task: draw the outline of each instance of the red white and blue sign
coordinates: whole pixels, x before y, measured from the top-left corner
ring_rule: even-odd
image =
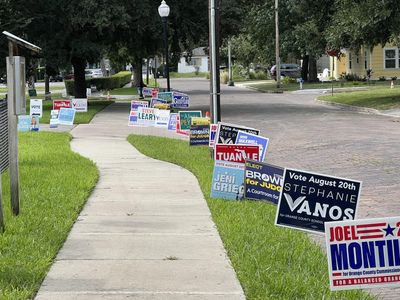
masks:
[[[216,144],[215,147],[215,160],[235,162],[244,164],[246,160],[254,160],[259,161],[259,145],[238,145],[220,144]]]
[[[283,187],[280,194],[275,224],[281,226],[287,227],[320,233],[324,233],[324,223],[333,221],[354,220],[356,215],[361,189],[361,182],[349,179],[291,169],[285,169],[283,177]]]
[[[388,218],[382,218],[335,222],[329,222],[325,223],[327,253],[329,270],[330,285],[331,291],[339,290],[382,287],[393,285],[399,285],[400,281],[400,217],[390,217]]]

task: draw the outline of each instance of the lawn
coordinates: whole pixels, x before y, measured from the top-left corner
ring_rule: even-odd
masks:
[[[71,151],[69,143],[71,135],[43,132],[19,133],[20,156],[20,182],[21,212],[18,217],[12,217],[10,211],[9,186],[9,179],[7,173],[2,176],[3,182],[3,188],[6,232],[0,235],[0,299],[9,300],[30,299],[34,296],[51,265],[53,260],[66,238],[73,224],[96,183],[98,178],[98,172],[96,166],[90,161]]]
[[[139,151],[148,156],[177,164],[191,171],[197,178],[232,263],[248,300],[250,299],[373,299],[369,294],[360,291],[330,292],[329,286],[327,260],[320,247],[316,244],[303,232],[275,226],[274,221],[277,207],[271,204],[253,201],[228,201],[210,198],[213,164],[208,147],[189,147],[187,142],[164,138],[130,135],[128,139]]]
[[[198,77],[202,78],[206,78],[206,77],[208,73],[206,72],[197,72],[184,73],[170,72],[170,78],[194,78]]]
[[[110,91],[110,95],[118,95],[133,96],[137,96],[138,94],[138,88],[136,87],[132,87],[124,88],[125,87],[121,88],[114,89]],[[159,85],[154,79],[150,79],[149,82],[148,87],[158,87]],[[106,91],[105,90],[104,95],[106,95],[109,93]]]
[[[88,112],[84,113],[76,113],[75,117],[74,124],[88,124],[96,114],[112,103],[114,101],[92,100],[88,100]],[[53,100],[43,100],[43,116],[40,120],[40,123],[48,124],[50,119],[50,113],[53,107]],[[29,114],[29,100],[27,100],[27,114]],[[63,99],[60,97],[53,97],[53,99]]]
[[[282,83],[281,88],[277,89],[275,81],[271,80],[264,83],[252,84],[248,87],[263,92],[271,93],[280,92],[291,91],[295,91],[300,89],[300,83]],[[351,82],[353,81],[345,81],[341,82],[335,81],[333,84],[334,89],[341,88],[359,88],[372,89],[381,88],[384,86],[390,87],[390,81],[373,81],[369,82],[359,81]],[[303,83],[303,89],[332,89],[332,82],[319,82],[317,83]],[[399,84],[400,84],[400,81],[395,82]]]
[[[375,89],[364,91],[358,91],[342,93],[332,95],[328,95],[319,97],[320,101],[321,100],[362,107],[372,108],[380,110],[384,110],[396,108],[400,108],[400,87],[392,89],[388,88],[383,88]]]

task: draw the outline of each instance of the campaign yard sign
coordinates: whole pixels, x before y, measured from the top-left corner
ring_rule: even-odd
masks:
[[[180,118],[180,117],[178,112],[176,119],[176,133],[180,135],[189,136],[189,130],[183,130],[181,129]]]
[[[142,88],[142,93],[144,97],[152,97],[153,93],[153,88],[145,87]],[[140,91],[139,92],[140,94]]]
[[[173,100],[173,92],[158,92],[157,97],[157,99],[161,100],[165,100],[167,104],[168,103],[171,103]]]
[[[210,123],[210,119],[207,117],[192,117],[191,120],[191,125],[209,125]]]
[[[170,113],[170,117],[168,123],[168,127],[166,128],[170,131],[176,131],[177,119],[178,114],[176,113]]]
[[[194,117],[202,117],[202,112],[200,111],[180,111],[179,114],[180,126],[180,130],[185,130],[189,131],[190,130],[191,122],[191,118]]]
[[[129,117],[128,126],[137,126],[138,124],[138,111],[136,110],[131,110],[130,113]]]
[[[260,131],[256,129],[247,127],[244,126],[219,122],[218,124],[218,128],[216,142],[218,144],[235,144],[236,142],[236,138],[239,131],[242,131],[250,133],[257,135],[259,135]]]
[[[33,116],[27,115],[22,115],[18,116],[18,126],[17,124],[18,131],[24,132],[29,131],[39,131],[40,124],[39,123],[39,116],[31,115]]]
[[[283,186],[280,196],[278,206],[275,223],[276,225],[320,233],[324,233],[324,223],[333,221],[350,220],[355,219],[361,190],[362,182],[354,180],[291,169],[285,169],[284,175]]]
[[[67,125],[72,126],[74,121],[75,115],[76,112],[74,108],[60,108],[59,113],[59,118],[58,116],[59,124],[62,125]]]
[[[137,110],[139,106],[140,107],[148,107],[149,105],[150,104],[146,101],[136,100],[131,100],[131,110]]]
[[[189,108],[189,103],[190,99],[188,95],[183,93],[175,92],[173,92],[172,107],[180,109]]]
[[[50,123],[49,127],[52,128],[57,128],[59,123],[58,117],[59,115],[59,110],[51,110],[50,119]]]
[[[208,145],[209,143],[209,125],[192,125],[190,129],[189,141],[189,145],[192,146],[197,146]]]
[[[157,109],[158,108],[154,109],[155,119],[155,127],[158,127],[167,128],[169,120],[170,112],[169,110],[165,110]]]
[[[30,115],[33,116],[37,116],[40,118],[42,117],[43,111],[43,104],[42,99],[30,99]]]
[[[72,101],[72,108],[75,108],[76,112],[87,112],[88,108],[88,102],[86,98],[74,98]]]
[[[210,125],[210,129],[209,146],[210,148],[214,148],[215,140],[218,128],[218,124],[212,124]]]
[[[400,281],[400,217],[388,217],[382,218],[333,222],[325,222],[326,244],[329,272],[330,287],[332,291],[341,290],[365,288],[384,287],[394,285],[399,285]]]
[[[230,200],[242,200],[244,196],[244,164],[240,163],[231,162],[223,161],[215,161],[212,181],[211,196],[213,198],[220,198]]]
[[[72,101],[70,100],[54,100],[53,103],[53,110],[60,110],[62,108],[72,108]]]
[[[248,144],[259,145],[260,147],[260,161],[264,161],[269,141],[269,139],[268,138],[257,135],[239,130],[236,139],[235,144]]]
[[[150,103],[150,107],[154,108],[155,105],[160,104],[167,104],[167,101],[162,99],[155,99],[153,98]]]
[[[246,160],[245,169],[245,198],[249,199],[267,201],[277,205],[282,187],[283,179],[283,174],[284,170],[283,168],[260,162],[251,160]]]
[[[138,109],[138,125],[143,126],[154,126],[155,124],[155,113],[154,108],[140,107]]]
[[[259,145],[237,145],[219,144],[215,144],[215,160],[230,161],[245,164],[246,159],[255,160],[259,160]]]

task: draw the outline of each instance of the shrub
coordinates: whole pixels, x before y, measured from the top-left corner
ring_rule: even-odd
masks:
[[[340,79],[342,79],[346,81],[362,81],[365,79],[360,76],[356,74],[348,73],[349,74],[343,73],[342,73],[340,77]]]
[[[116,88],[120,88],[122,87],[131,81],[131,72],[127,71],[123,71],[113,75],[109,77],[105,77],[86,79],[86,85],[88,89],[92,86],[96,86],[97,91],[104,90],[111,90]],[[66,91],[68,95],[74,96],[74,80],[65,80]]]
[[[282,83],[285,84],[287,84],[296,83],[296,79],[295,78],[291,78],[291,77],[286,76],[284,77],[283,78]]]
[[[377,79],[380,81],[386,81],[386,77],[385,76],[381,76]]]

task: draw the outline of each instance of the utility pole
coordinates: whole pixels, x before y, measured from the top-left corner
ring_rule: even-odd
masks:
[[[211,120],[213,124],[217,123],[221,120],[220,105],[220,93],[219,70],[219,60],[218,56],[219,52],[219,36],[217,33],[219,26],[218,21],[219,23],[219,6],[220,5],[216,6],[216,0],[210,0],[209,27],[210,47],[211,53],[210,60],[211,58],[210,83],[210,102]]]
[[[276,72],[277,86],[278,90],[281,86],[281,81],[280,62],[280,56],[279,37],[279,19],[278,4],[278,0],[275,0],[275,19],[276,39]]]

